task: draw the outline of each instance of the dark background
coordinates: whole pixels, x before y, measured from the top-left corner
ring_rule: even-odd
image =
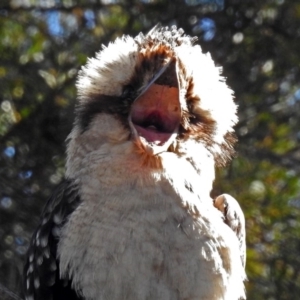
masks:
[[[247,272],[249,280],[247,284],[248,300],[295,299],[300,297],[300,181],[299,177],[300,167],[300,1],[282,0],[249,1],[245,0],[177,0],[173,1],[155,0],[126,1],[74,0],[1,0],[0,9],[0,283],[13,291],[18,292],[21,271],[25,254],[31,234],[39,219],[39,214],[48,196],[64,175],[65,146],[64,141],[73,123],[73,110],[76,97],[75,82],[77,72],[82,64],[105,44],[124,33],[134,35],[141,31],[145,32],[158,22],[164,25],[176,25],[185,29],[188,34],[198,36],[204,52],[209,51],[218,65],[222,65],[228,83],[235,92],[238,105],[240,121],[236,128],[239,141],[237,146],[238,156],[226,169],[218,170],[218,177],[213,194],[230,193],[238,199],[245,213],[247,224]]]

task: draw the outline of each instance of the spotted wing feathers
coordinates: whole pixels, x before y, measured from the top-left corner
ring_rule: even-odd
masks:
[[[24,270],[24,278],[23,287],[26,300],[41,300],[77,299],[81,299],[71,287],[71,281],[67,279],[61,279],[59,276],[59,263],[56,256],[60,230],[63,226],[67,218],[76,208],[80,201],[76,187],[69,181],[65,181],[60,184],[47,203],[42,214],[40,224],[33,235],[27,256],[27,259]]]

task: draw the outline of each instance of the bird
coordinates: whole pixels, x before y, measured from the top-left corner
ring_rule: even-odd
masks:
[[[157,25],[145,34],[141,33],[134,37],[123,35],[102,48],[79,72],[76,84],[78,93],[74,125],[67,139],[67,153],[65,178],[46,203],[39,224],[32,237],[25,262],[23,282],[25,300],[42,300],[75,299],[94,300],[149,299],[164,300],[245,299],[245,222],[243,213],[237,201],[226,193],[214,199],[210,196],[215,176],[215,168],[225,166],[233,157],[236,140],[234,127],[238,120],[233,92],[227,85],[221,68],[216,66],[209,53],[203,53],[196,37],[189,36],[181,28]]]

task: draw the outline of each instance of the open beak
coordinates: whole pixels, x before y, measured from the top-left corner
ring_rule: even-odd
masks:
[[[138,96],[133,103],[129,117],[129,123],[132,131],[132,135],[135,142],[150,155],[155,155],[159,153],[167,151],[170,145],[173,143],[177,136],[181,117],[181,110],[179,98],[179,91],[178,87],[155,83],[158,78],[168,69],[169,63],[161,69],[145,88],[141,90]]]

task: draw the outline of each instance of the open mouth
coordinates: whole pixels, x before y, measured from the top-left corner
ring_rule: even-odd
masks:
[[[165,85],[156,84],[152,84],[143,94],[134,101],[129,118],[129,123],[135,140],[150,154],[154,155],[167,150],[172,143],[176,138],[180,122],[181,113],[178,88]]]

